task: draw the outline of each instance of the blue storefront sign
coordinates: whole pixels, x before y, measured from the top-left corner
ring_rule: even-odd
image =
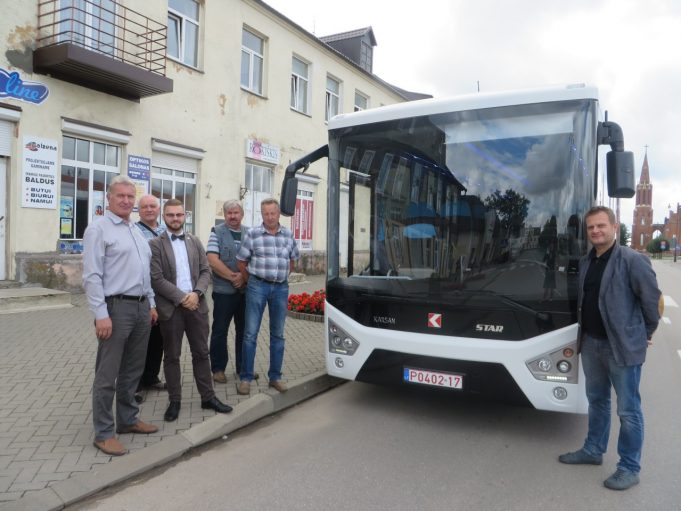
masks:
[[[9,98],[36,104],[42,103],[49,96],[49,90],[46,85],[36,82],[22,80],[17,72],[10,72],[4,69],[0,68],[0,98]]]
[[[149,193],[151,163],[151,159],[141,156],[129,155],[128,160],[128,169],[127,173],[129,178],[134,182],[136,189],[136,204],[138,204],[140,197]],[[136,205],[133,211],[137,212],[138,210]]]

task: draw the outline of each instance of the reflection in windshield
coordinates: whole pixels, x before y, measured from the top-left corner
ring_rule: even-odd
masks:
[[[330,269],[330,277],[339,276],[346,286],[386,295],[424,294],[447,303],[467,304],[476,291],[488,304],[491,296],[503,297],[524,306],[574,315],[576,261],[586,252],[582,220],[593,195],[592,155],[593,102],[577,101],[455,113],[383,123],[349,129],[331,141],[338,159],[332,163],[348,190],[339,194],[338,269]],[[503,300],[496,300],[495,306],[504,306]]]

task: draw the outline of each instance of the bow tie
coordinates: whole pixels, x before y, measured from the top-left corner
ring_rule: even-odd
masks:
[[[175,240],[179,239],[184,241],[185,239],[185,234],[175,235],[176,234],[171,234],[171,241],[175,241]]]

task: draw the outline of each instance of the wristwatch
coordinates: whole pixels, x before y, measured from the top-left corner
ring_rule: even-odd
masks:
[[[201,290],[197,289],[196,289],[192,291],[195,293],[196,293],[199,299],[203,298],[204,294]]]

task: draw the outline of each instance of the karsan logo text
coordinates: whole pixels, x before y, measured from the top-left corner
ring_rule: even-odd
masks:
[[[40,149],[44,149],[53,151],[57,151],[57,147],[55,146],[40,143],[34,142],[28,142],[25,147],[29,150],[35,152],[39,150]]]
[[[481,332],[491,332],[502,333],[505,326],[501,325],[478,324],[476,324],[476,331]]]

